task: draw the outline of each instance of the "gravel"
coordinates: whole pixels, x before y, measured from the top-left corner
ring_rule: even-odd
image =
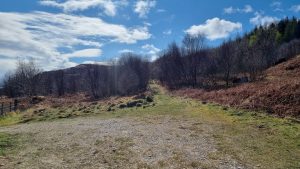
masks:
[[[60,120],[51,122],[40,122],[24,124],[7,127],[1,127],[0,132],[5,132],[15,134],[24,134],[30,136],[27,141],[22,146],[23,148],[19,150],[15,154],[11,155],[5,160],[1,160],[5,168],[28,168],[32,169],[55,168],[113,168],[215,168],[237,168],[237,162],[228,156],[216,156],[218,153],[215,143],[212,137],[212,126],[200,122],[193,119],[183,119],[178,117],[162,116],[151,117],[104,119],[94,117],[90,117]]]

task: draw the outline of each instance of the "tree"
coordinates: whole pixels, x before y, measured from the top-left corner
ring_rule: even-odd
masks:
[[[108,73],[108,69],[106,66],[98,65],[94,65],[90,64],[92,65],[87,65],[87,82],[89,90],[89,91],[95,100],[96,99],[102,98],[109,95],[109,87],[110,89],[108,78],[109,80]]]
[[[231,41],[227,41],[229,42],[224,42],[220,47],[218,51],[219,58],[218,59],[219,61],[219,65],[222,71],[223,76],[227,87],[229,86],[230,76],[231,78],[231,73],[233,72],[234,68],[234,49],[233,42]]]
[[[177,44],[174,41],[173,43],[169,45],[167,50],[162,53],[162,56],[158,59],[156,63],[160,69],[159,73],[160,71],[159,79],[161,79],[161,82],[168,86],[170,88],[175,88],[179,87],[184,84],[186,80],[185,77],[185,72],[183,60],[182,55],[180,49]]]
[[[36,91],[39,80],[40,75],[39,77],[38,75],[41,71],[33,60],[27,61],[18,60],[16,69],[12,72],[7,74],[4,80],[4,84],[5,92],[8,96],[12,97],[25,96],[31,96],[36,95]]]
[[[135,93],[138,91],[142,91],[146,89],[147,88],[150,75],[149,72],[149,67],[148,62],[142,59],[142,56],[137,55],[130,53],[126,53],[119,59],[118,64],[118,70],[117,74],[118,80],[118,91],[122,94],[130,94]]]
[[[203,67],[201,67],[201,63],[206,59],[206,53],[204,49],[206,48],[205,42],[205,38],[201,35],[197,36],[193,36],[186,34],[182,42],[183,46],[182,53],[186,58],[184,61],[185,77],[187,85],[191,85],[192,87],[196,87],[198,81],[197,79],[198,75],[201,71],[201,68],[203,71]]]

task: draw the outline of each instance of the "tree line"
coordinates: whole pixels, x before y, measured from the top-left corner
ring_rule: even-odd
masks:
[[[177,45],[175,42],[170,44],[169,46],[153,64],[151,69],[153,77],[170,88],[191,87],[213,88],[222,87],[227,87],[237,82],[246,82],[258,80],[262,77],[262,71],[278,63],[300,54],[300,21],[295,18],[290,19],[286,18],[278,22],[263,26],[256,27],[255,29],[241,37],[239,36],[234,39],[230,39],[224,42],[218,47],[209,48],[205,43],[205,39],[202,35],[196,36],[186,35],[182,41],[181,46]]]
[[[225,41],[217,47],[209,47],[206,43],[205,39],[202,35],[194,36],[186,35],[182,41],[181,46],[174,42],[169,45],[167,49],[160,53],[159,58],[152,62],[145,60],[142,56],[131,53],[124,54],[119,60],[106,65],[86,64],[66,69],[46,72],[42,72],[33,61],[19,61],[16,70],[7,74],[3,82],[4,86],[3,90],[5,94],[10,97],[15,97],[39,95],[53,95],[62,96],[66,94],[81,92],[85,92],[96,99],[116,95],[125,95],[134,94],[146,90],[150,79],[158,80],[162,84],[172,89],[183,87],[194,87],[215,89],[221,87],[227,87],[236,83],[253,81],[262,79],[262,72],[266,69],[290,58],[300,54],[300,21],[295,18],[285,18],[279,22],[257,27],[250,32],[242,36],[238,36],[234,39],[229,39]]]
[[[39,95],[49,95],[62,96],[66,94],[70,94],[80,92],[88,93],[93,99],[97,99],[115,95],[128,95],[137,93],[146,90],[150,76],[149,71],[149,62],[145,60],[140,56],[129,53],[122,56],[116,63],[112,62],[108,65],[86,64],[81,65],[71,68],[46,72],[43,72],[37,68],[33,61],[25,62],[27,61],[18,61],[16,70],[14,72],[7,74],[4,80],[4,90],[6,96],[13,97],[19,97]]]

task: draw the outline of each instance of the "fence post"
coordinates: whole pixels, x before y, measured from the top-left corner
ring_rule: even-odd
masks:
[[[4,105],[2,101],[1,106],[1,115],[5,114],[4,113]]]
[[[13,111],[12,110],[12,103],[10,101],[9,107],[10,111],[9,112]]]
[[[14,101],[14,111],[18,110],[17,109],[18,104],[18,100],[16,98]]]

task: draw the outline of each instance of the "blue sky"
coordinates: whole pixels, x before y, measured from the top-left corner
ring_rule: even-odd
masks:
[[[251,30],[255,25],[268,24],[282,18],[295,16],[300,18],[300,0],[294,0],[285,1],[251,0],[157,0],[40,0],[0,0],[0,78],[6,71],[14,69],[16,59],[28,59],[33,58],[43,69],[48,70],[69,67],[81,63],[106,62],[116,58],[122,53],[131,51],[143,55],[151,60],[156,58],[158,53],[167,47],[169,43],[175,41],[179,44],[185,34],[197,35],[201,34],[205,36],[209,45],[216,46],[226,39]]]

